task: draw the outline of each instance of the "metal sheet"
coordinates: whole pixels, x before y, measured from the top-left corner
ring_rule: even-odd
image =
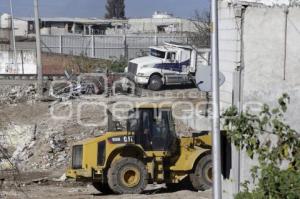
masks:
[[[199,90],[202,91],[207,92],[211,92],[212,90],[212,70],[211,66],[201,66],[197,68],[196,75],[196,84]],[[219,86],[223,85],[225,81],[225,76],[221,73],[219,73]]]

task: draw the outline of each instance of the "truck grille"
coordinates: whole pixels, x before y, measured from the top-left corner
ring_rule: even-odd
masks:
[[[135,75],[137,71],[138,64],[137,64],[130,62],[129,63],[128,68],[128,72],[134,74]]]
[[[75,169],[82,169],[82,162],[83,150],[83,146],[81,145],[75,145],[74,147],[73,145],[72,156],[72,168]]]

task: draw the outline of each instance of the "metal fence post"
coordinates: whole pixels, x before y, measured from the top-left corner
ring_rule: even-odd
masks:
[[[95,57],[95,37],[92,33],[91,38],[91,46],[92,54],[91,54],[94,59]]]
[[[156,33],[155,32],[154,39],[155,46],[158,46],[158,37]]]
[[[59,37],[59,53],[62,54],[63,52],[63,38],[61,34]]]
[[[219,42],[218,31],[218,0],[211,0],[211,23],[212,31],[211,35],[212,61],[212,85],[213,119],[213,123],[212,128],[213,126],[212,138],[213,148],[212,152],[213,156],[213,199],[222,199],[222,186],[221,163],[221,156],[220,123],[220,101],[219,78],[219,45],[218,40]]]

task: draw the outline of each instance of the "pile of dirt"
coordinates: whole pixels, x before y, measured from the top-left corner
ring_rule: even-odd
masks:
[[[49,172],[54,171],[60,171],[60,175],[62,175],[67,167],[70,160],[70,151],[73,144],[78,141],[89,137],[94,136],[95,131],[101,131],[101,129],[94,127],[85,127],[77,124],[77,118],[75,114],[68,120],[63,120],[52,118],[50,110],[49,103],[41,102],[36,102],[31,104],[23,103],[7,106],[2,106],[0,113],[1,116],[0,121],[0,132],[1,140],[0,145],[6,152],[6,158],[0,158],[0,170],[9,169],[14,165],[8,164],[11,162],[22,172],[41,172],[45,171]],[[61,106],[59,111],[64,112],[67,107]]]

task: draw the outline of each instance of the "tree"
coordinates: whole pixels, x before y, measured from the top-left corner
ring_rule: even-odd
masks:
[[[106,12],[105,17],[107,19],[114,19],[112,18],[120,19],[124,19],[125,17],[125,4],[124,0],[107,0],[106,8]]]
[[[200,48],[203,47],[209,47],[210,45],[210,33],[211,35],[210,26],[211,28],[210,23],[211,21],[210,12],[206,11],[202,13],[199,13],[199,11],[195,11],[195,15],[193,20],[194,28],[195,26],[195,31],[188,33],[188,36],[191,44],[195,46]]]

